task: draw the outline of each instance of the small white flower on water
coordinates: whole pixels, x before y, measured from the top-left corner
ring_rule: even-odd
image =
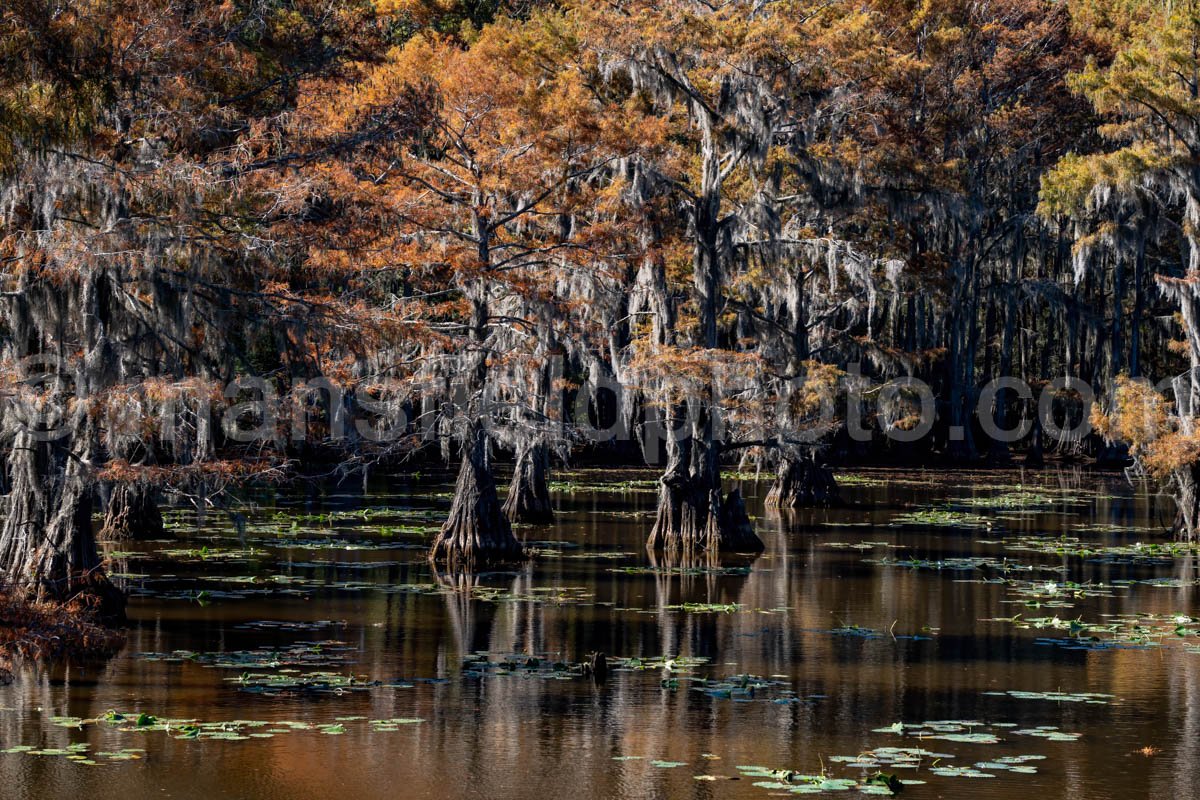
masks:
[[[1192,618],[1188,616],[1184,615],[1177,615],[1175,618],[1175,622],[1180,625],[1185,624],[1192,622]]]
[[[1044,589],[1047,593],[1052,594],[1056,593],[1058,588],[1056,582],[1046,582],[1044,585]]]

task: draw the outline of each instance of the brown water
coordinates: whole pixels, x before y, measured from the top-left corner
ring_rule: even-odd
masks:
[[[519,569],[469,578],[433,574],[423,557],[421,528],[436,525],[446,485],[427,483],[261,499],[241,542],[232,526],[212,518],[199,530],[181,513],[171,541],[131,545],[114,566],[134,592],[128,645],[106,664],[28,669],[0,693],[0,749],[31,747],[50,754],[0,753],[0,798],[506,798],[765,798],[817,787],[754,775],[739,764],[858,780],[882,770],[909,782],[904,797],[1189,798],[1200,794],[1200,632],[1196,562],[1190,554],[1156,555],[1132,545],[1157,540],[1169,503],[1111,477],[1051,470],[1044,473],[867,472],[844,488],[849,507],[772,516],[757,506],[766,486],[744,483],[767,550],[762,557],[709,566],[653,564],[642,548],[653,508],[653,491],[557,492],[560,520],[552,529],[520,529],[527,541],[543,540],[537,560]],[[1123,549],[1079,555],[1015,549],[1021,535],[1066,536]],[[916,768],[848,764],[842,759],[882,746],[926,749]],[[594,650],[619,659],[603,684],[552,662],[581,662]],[[951,509],[975,527],[890,523],[920,508]],[[295,676],[317,672],[362,676],[352,685],[296,686]],[[1008,691],[1104,694],[1092,702],[1008,695]],[[51,717],[100,718],[113,709],[126,721],[55,724]],[[589,472],[572,476],[582,483],[653,476]],[[932,720],[955,723],[897,733],[877,729]],[[938,766],[973,767],[984,778],[936,774]],[[233,722],[226,730],[164,721]],[[1079,598],[1063,586],[1068,581],[1094,584]],[[1058,736],[1031,735],[1038,726],[1053,726]],[[682,656],[666,667],[646,660]]]

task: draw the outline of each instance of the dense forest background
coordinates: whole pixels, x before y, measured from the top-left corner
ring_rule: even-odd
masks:
[[[1194,3],[1156,0],[993,0],[473,2],[454,0],[8,0],[0,11],[0,361],[4,377],[0,440],[4,498],[0,567],[10,592],[39,599],[84,598],[109,614],[122,606],[98,559],[92,511],[105,514],[100,537],[154,535],[163,495],[218,506],[227,488],[244,482],[352,475],[422,457],[459,464],[456,498],[431,555],[463,565],[522,554],[510,523],[551,520],[547,474],[569,456],[664,465],[651,547],[694,553],[762,549],[737,492],[724,493],[720,472],[732,464],[775,471],[770,505],[836,502],[831,459],[1041,464],[1050,455],[1126,463],[1175,492],[1182,533],[1197,529],[1200,435],[1194,429],[1200,334],[1200,11]],[[508,496],[496,488],[496,464],[513,464]]]

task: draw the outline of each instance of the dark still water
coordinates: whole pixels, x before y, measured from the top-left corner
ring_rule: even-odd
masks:
[[[1163,537],[1171,505],[1113,477],[1084,472],[960,473],[869,471],[842,476],[847,508],[780,515],[761,510],[766,484],[743,483],[768,551],[760,557],[705,564],[654,563],[642,547],[653,517],[653,474],[586,471],[559,477],[557,526],[518,531],[538,554],[527,566],[471,577],[434,574],[424,557],[425,544],[447,506],[448,484],[432,482],[257,499],[243,537],[226,520],[175,515],[171,541],[130,544],[112,565],[133,593],[128,644],[104,664],[24,670],[0,697],[0,798],[25,798],[481,798],[766,798],[771,796],[889,794],[902,781],[904,798],[1188,798],[1200,795],[1200,610],[1195,553]],[[608,655],[608,680],[598,681],[577,666],[597,650]]]

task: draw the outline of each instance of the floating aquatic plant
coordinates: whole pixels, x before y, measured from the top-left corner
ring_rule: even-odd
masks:
[[[941,508],[939,509],[923,509],[903,513],[893,518],[891,522],[893,526],[951,527],[991,527],[992,521],[986,517],[971,513]]]
[[[1056,702],[1072,702],[1092,704],[1107,704],[1114,700],[1116,696],[1109,694],[1095,693],[1034,692],[1009,690],[1009,691],[984,692],[984,696],[994,696],[1025,700],[1038,700]]]
[[[659,484],[656,479],[642,479],[607,482],[584,483],[573,481],[551,481],[548,486],[551,492],[571,494],[581,493],[598,494],[624,494],[634,492],[652,492],[657,490]]]
[[[1080,505],[1081,501],[1076,498],[1064,496],[1054,496],[1041,491],[1018,487],[1016,489],[992,495],[977,495],[969,497],[956,497],[950,501],[952,505],[967,508],[999,510],[1047,510],[1059,505]]]

